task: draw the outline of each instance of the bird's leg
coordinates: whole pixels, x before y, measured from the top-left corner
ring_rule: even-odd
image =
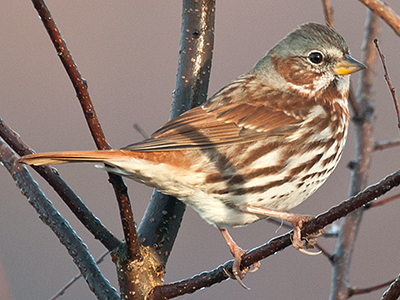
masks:
[[[245,251],[239,247],[230,235],[226,229],[219,229],[225,240],[234,258],[234,262],[232,268],[232,270],[234,277],[243,288],[248,289],[249,289],[243,282],[242,280],[245,276],[247,270],[240,271],[241,260],[241,256],[247,251]]]
[[[301,252],[308,255],[317,255],[321,252],[310,252],[305,250],[305,248],[312,248],[315,243],[316,236],[311,235],[306,239],[306,243],[304,245],[301,239],[301,229],[303,224],[313,218],[310,216],[297,214],[281,211],[274,210],[261,207],[251,206],[247,206],[245,209],[246,212],[263,215],[280,219],[287,221],[291,223],[293,227],[293,232],[292,243],[295,248]]]

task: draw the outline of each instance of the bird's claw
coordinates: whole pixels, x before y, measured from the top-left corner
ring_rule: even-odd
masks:
[[[249,290],[251,289],[249,288],[243,283],[242,279],[245,277],[246,273],[247,272],[237,271],[232,271],[232,273],[230,272],[224,267],[223,270],[226,275],[230,278],[235,280],[239,283],[240,287],[241,285],[244,289]]]
[[[252,273],[256,272],[261,266],[261,263],[260,262],[256,262],[251,266],[254,268],[250,269],[250,267],[247,271],[247,272]]]
[[[316,239],[324,233],[324,230],[322,229],[319,230],[318,233],[309,235],[304,238],[304,243],[302,242],[301,237],[301,228],[300,226],[296,228],[294,228],[294,232],[292,236],[291,234],[292,243],[295,249],[302,253],[310,256],[314,256],[318,255],[322,253],[322,251],[314,252],[307,251],[306,249],[313,249],[316,243]]]

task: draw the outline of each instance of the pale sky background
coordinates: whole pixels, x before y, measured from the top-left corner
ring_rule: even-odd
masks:
[[[66,1],[48,1],[48,5],[84,78],[88,81],[89,91],[108,142],[117,149],[142,138],[133,128],[133,123],[139,123],[150,134],[167,121],[175,82],[181,25],[181,1],[84,1],[70,0]],[[0,15],[0,117],[21,136],[36,152],[95,149],[74,91],[47,34],[30,1],[3,0]],[[7,296],[7,288],[0,288],[0,299],[48,299],[78,272],[67,252],[49,228],[43,225],[34,210],[20,193],[6,170],[0,167],[0,258],[5,276],[11,296]],[[325,23],[320,0],[257,0],[249,1],[217,0],[215,46],[209,91],[211,95],[239,75],[249,70],[279,40],[298,25],[310,21]],[[261,262],[261,269],[243,280],[252,290],[245,291],[235,281],[231,280],[178,299],[327,299],[330,291],[331,273],[330,262],[323,256],[307,257],[291,247]],[[369,287],[396,277],[400,271],[398,230],[400,203],[396,201],[365,213],[359,234],[350,273],[351,285],[357,287]],[[205,223],[192,209],[188,207],[167,267],[166,283],[178,280],[212,269],[232,258],[219,231]],[[123,237],[114,193],[104,173],[87,164],[58,167],[62,176],[95,214],[119,238]],[[346,166],[354,156],[354,126],[351,124],[348,144],[340,164],[324,186],[304,203],[292,211],[314,215],[320,213],[347,198],[350,174]],[[360,58],[366,10],[357,0],[332,0],[336,28],[345,38],[355,58]],[[374,137],[378,140],[389,140],[399,137],[392,99],[384,81],[381,64],[377,63],[375,92],[376,114]],[[235,239],[245,250],[257,246],[286,231],[268,223],[261,221],[246,227],[229,231]],[[399,37],[381,21],[382,34],[379,41],[386,58],[393,85],[400,91]],[[44,181],[34,174],[43,190],[86,243],[96,259],[106,250],[83,227]],[[399,148],[375,153],[369,183],[374,183],[400,167]],[[138,224],[145,209],[152,190],[126,179],[135,215]],[[80,280],[60,299],[95,299],[84,281]],[[117,287],[115,269],[109,258],[100,267],[113,286]],[[320,238],[319,242],[329,251],[334,251],[334,241]],[[380,299],[384,289],[355,299]],[[388,0],[390,6],[400,14],[400,1]],[[358,75],[351,78],[357,84]]]

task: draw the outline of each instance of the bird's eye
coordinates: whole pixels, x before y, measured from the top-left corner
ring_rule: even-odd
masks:
[[[321,63],[323,59],[323,55],[319,52],[312,52],[308,55],[308,59],[311,63],[315,64],[319,64]]]

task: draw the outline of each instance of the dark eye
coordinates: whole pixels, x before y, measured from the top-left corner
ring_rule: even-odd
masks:
[[[323,59],[323,55],[319,52],[311,52],[308,57],[309,61],[315,64],[319,64],[321,63]]]

